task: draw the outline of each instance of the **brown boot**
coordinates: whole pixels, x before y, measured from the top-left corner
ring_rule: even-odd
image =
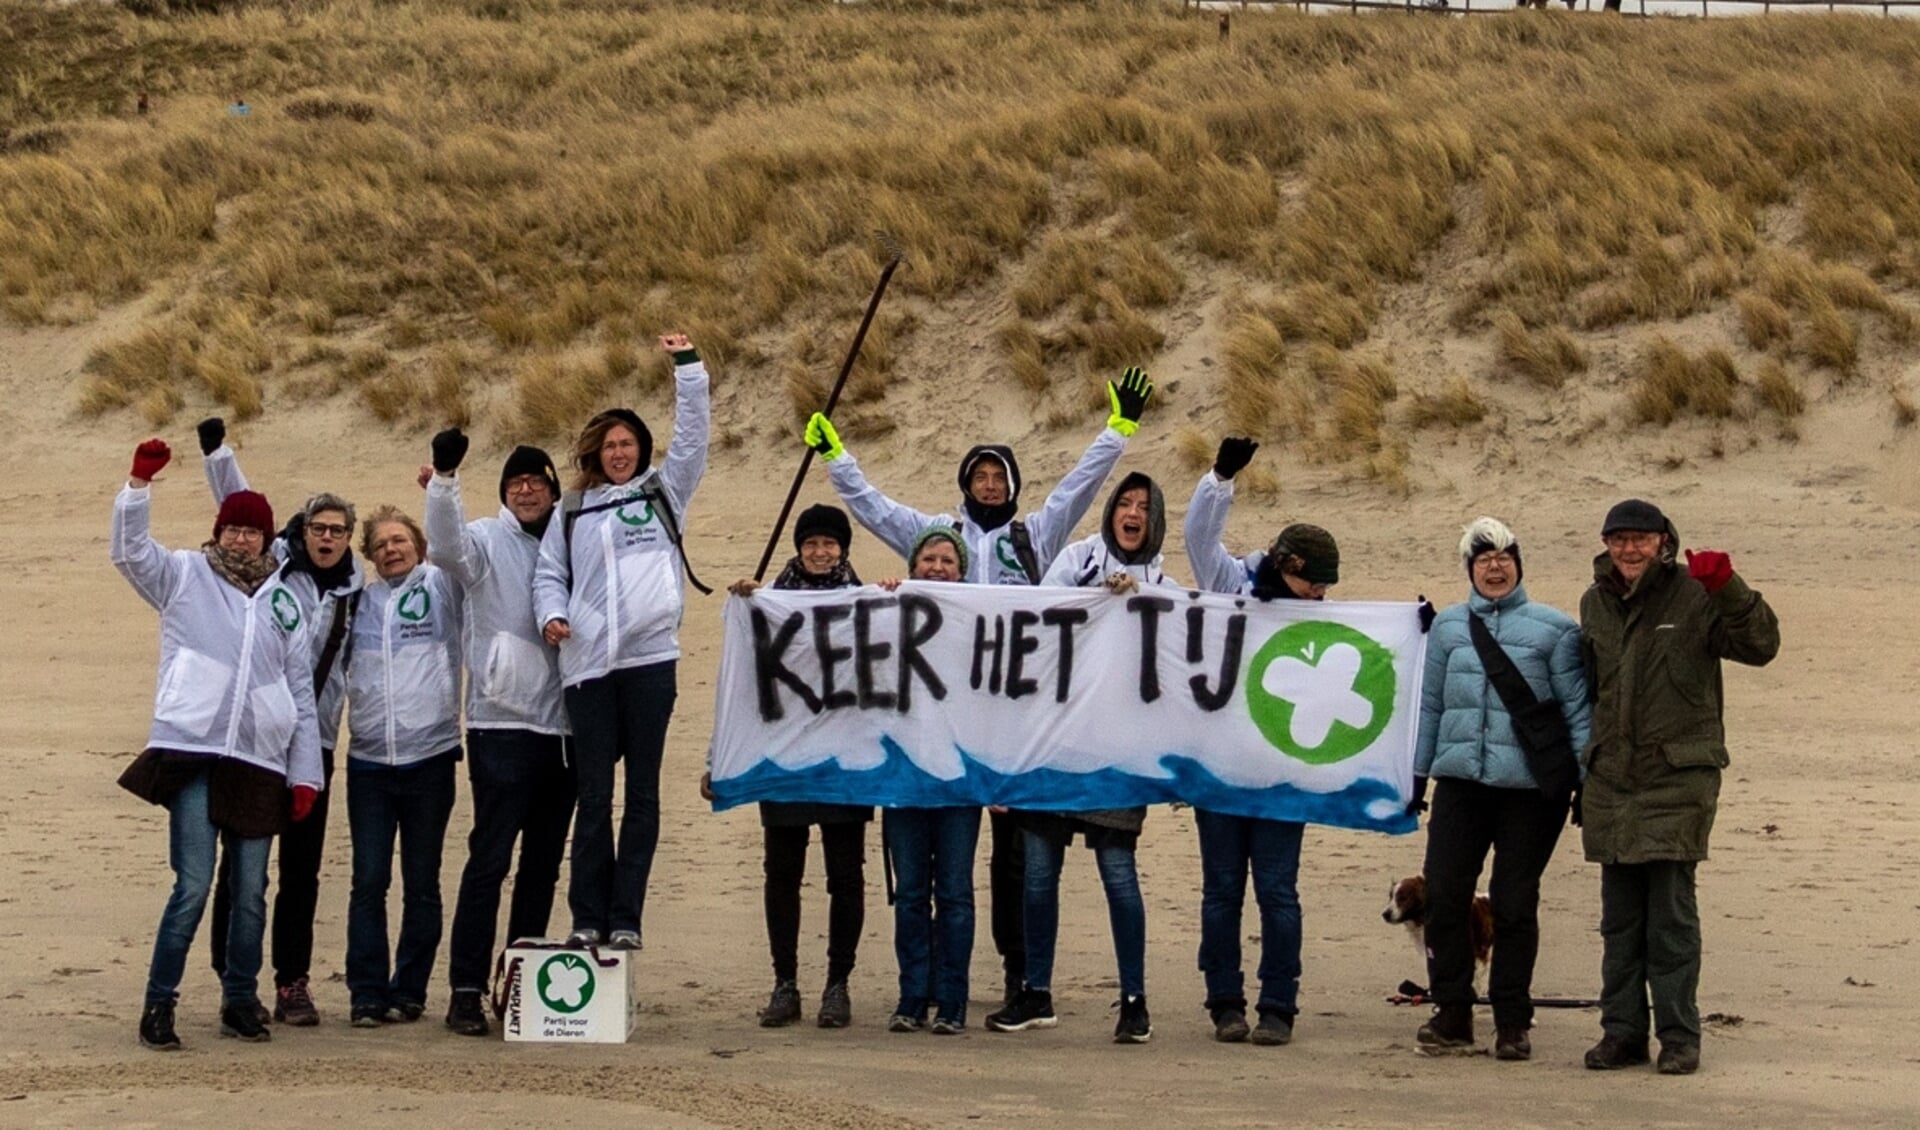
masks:
[[[1494,1053],[1496,1059],[1511,1061],[1525,1061],[1531,1058],[1531,1048],[1527,1028],[1523,1026],[1504,1027],[1497,1026]]]
[[[1437,1006],[1431,1018],[1416,1032],[1416,1039],[1422,1051],[1433,1053],[1470,1049],[1474,1042],[1471,1004],[1443,1004]]]
[[[1584,1063],[1588,1070],[1614,1070],[1635,1066],[1646,1065],[1649,1061],[1648,1046],[1645,1039],[1632,1040],[1607,1034],[1601,1041],[1585,1053]]]
[[[1656,1063],[1656,1071],[1661,1074],[1676,1075],[1693,1074],[1698,1070],[1700,1063],[1700,1048],[1697,1043],[1675,1042],[1663,1042]]]

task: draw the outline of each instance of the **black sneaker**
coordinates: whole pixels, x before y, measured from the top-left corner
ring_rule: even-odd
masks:
[[[1250,1041],[1256,1045],[1269,1046],[1281,1046],[1290,1043],[1293,1035],[1293,1016],[1277,1011],[1261,1010],[1257,1024],[1250,1033]]]
[[[922,1032],[927,1030],[927,1023],[924,1016],[915,1015],[904,1011],[897,1011],[888,1019],[887,1030],[892,1033],[908,1034]]]
[[[489,1034],[490,1028],[485,1011],[482,993],[478,990],[454,990],[451,995],[449,1007],[445,1019],[446,1027],[458,1035],[483,1037]]]
[[[1114,1042],[1119,1043],[1139,1044],[1148,1042],[1152,1031],[1150,1018],[1144,996],[1123,996],[1117,1004],[1120,1011],[1114,1034]]]
[[[386,1018],[388,1022],[411,1023],[418,1021],[424,1014],[425,1006],[422,1002],[403,1000],[390,1005],[386,1011]]]
[[[258,1000],[235,1005],[231,1004],[225,1005],[221,1008],[219,1034],[223,1037],[230,1037],[249,1042],[268,1042],[272,1036],[266,1025],[260,1022]]]
[[[175,1031],[175,1001],[163,1001],[145,1005],[139,1024],[139,1041],[142,1046],[155,1050],[168,1051],[179,1051],[182,1045]]]
[[[1015,1032],[1035,1028],[1051,1028],[1057,1025],[1057,1017],[1052,1005],[1050,991],[1038,991],[1023,987],[1018,993],[1011,1004],[987,1016],[985,1022],[987,1029],[1004,1032]]]
[[[1436,1006],[1429,1019],[1416,1031],[1416,1042],[1420,1050],[1428,1054],[1471,1051],[1474,1044],[1473,1008],[1471,1004],[1444,1004]]]
[[[770,1028],[784,1027],[800,1019],[802,1012],[801,1000],[794,981],[778,981],[767,1004],[759,1013],[759,1026]]]
[[[1212,1014],[1215,1040],[1219,1042],[1242,1042],[1248,1038],[1250,1031],[1243,1008],[1227,1006],[1215,1010]]]
[[[288,985],[277,987],[273,1020],[295,1026],[316,1026],[319,1022],[319,1016],[311,996],[308,977],[302,976]]]
[[[824,990],[817,1018],[817,1026],[826,1029],[839,1029],[848,1027],[851,1022],[851,1007],[847,984],[843,981],[829,984]]]
[[[387,1023],[388,1009],[383,1005],[356,1005],[351,1008],[350,1017],[351,1026],[357,1028],[378,1028]]]
[[[1496,1039],[1494,1053],[1496,1059],[1506,1061],[1525,1061],[1531,1059],[1531,1045],[1527,1028],[1523,1026],[1496,1026]]]

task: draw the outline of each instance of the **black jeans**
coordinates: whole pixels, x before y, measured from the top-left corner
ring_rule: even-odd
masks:
[[[1540,881],[1567,819],[1569,795],[1546,796],[1536,789],[1499,788],[1461,779],[1441,778],[1436,781],[1425,860],[1428,914],[1425,936],[1428,949],[1432,999],[1439,1004],[1473,1004],[1475,960],[1470,933],[1470,906],[1489,848],[1494,856],[1488,892],[1495,924],[1488,992],[1497,1028],[1524,1028],[1532,1021],[1531,981],[1539,946],[1538,906]]]
[[[291,822],[278,838],[276,892],[273,900],[271,934],[275,987],[284,987],[310,975],[313,949],[313,931],[334,770],[334,750],[322,750],[325,786],[305,821]],[[211,954],[213,970],[224,975],[226,939],[231,912],[228,862],[223,848],[214,895]]]
[[[516,838],[521,847],[508,918],[507,941],[546,935],[578,786],[561,736],[516,729],[469,729],[468,766],[475,814],[449,936],[449,978],[453,990],[483,990],[488,986],[502,886],[512,865]]]
[[[1025,832],[1011,813],[989,811],[991,839],[989,867],[991,931],[997,952],[1001,955],[1007,980],[1024,984],[1026,966],[1024,911],[1026,876]]]
[[[864,923],[864,853],[865,823],[829,823],[820,825],[829,905],[827,984],[845,982],[854,968],[858,942]],[[764,828],[765,913],[772,962],[777,982],[797,980],[802,883],[810,826]]]
[[[615,930],[640,930],[646,892],[659,835],[659,785],[665,738],[676,696],[676,662],[616,670],[564,690],[572,731],[578,794],[568,901],[574,929],[596,929],[604,936]],[[625,760],[624,810],[616,844],[612,813],[615,765]]]

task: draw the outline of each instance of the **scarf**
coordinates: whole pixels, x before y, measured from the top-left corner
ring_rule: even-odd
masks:
[[[279,569],[280,564],[270,551],[256,555],[232,553],[224,550],[214,541],[209,541],[202,546],[209,564],[214,573],[250,597]]]
[[[781,590],[823,590],[859,587],[861,582],[848,561],[843,558],[826,574],[809,574],[805,570],[800,559],[797,555],[790,559],[770,587]]]

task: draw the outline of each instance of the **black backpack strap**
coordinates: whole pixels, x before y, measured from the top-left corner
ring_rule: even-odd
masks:
[[[364,590],[356,590],[348,597],[344,598],[347,603],[347,614],[345,618],[349,623],[356,615]],[[352,637],[350,631],[344,638],[339,661],[344,668],[350,665],[353,648]]]
[[[314,693],[317,699],[328,681],[335,662],[346,639],[348,625],[353,609],[353,603],[357,598],[357,592],[351,596],[344,594],[333,598],[333,615],[327,638],[314,672]]]
[[[686,553],[678,519],[663,487],[656,477],[642,487],[638,496],[654,506],[662,520],[671,544],[679,557],[688,581],[701,595],[709,595],[713,590],[698,579]],[[582,499],[578,492],[569,492],[562,500],[563,536],[570,568],[572,529],[578,518],[587,514],[616,509],[634,500],[631,496],[587,506],[581,505]]]
[[[1016,559],[1026,573],[1029,585],[1039,585],[1043,577],[1026,523],[1021,519],[1016,519],[1010,523],[1009,536]]]

